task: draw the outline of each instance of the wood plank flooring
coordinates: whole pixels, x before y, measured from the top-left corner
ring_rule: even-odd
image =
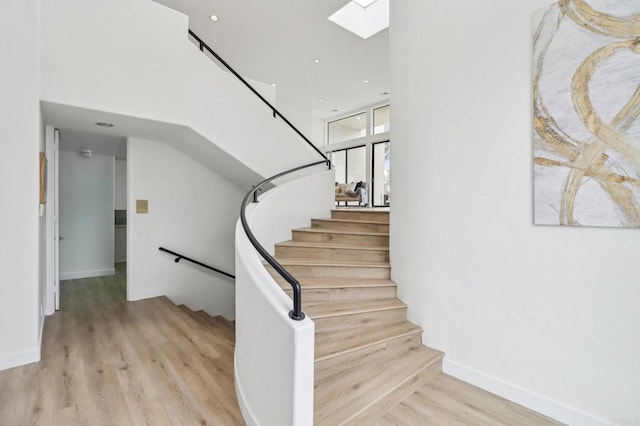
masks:
[[[0,426],[42,425],[240,425],[244,424],[237,403],[233,380],[234,325],[219,317],[211,317],[202,311],[194,313],[184,306],[177,307],[165,297],[127,303],[125,299],[124,264],[120,264],[116,276],[66,281],[61,286],[61,310],[45,320],[42,362],[0,372]],[[388,410],[384,416],[375,421],[366,421],[357,424],[396,425],[536,425],[559,424],[534,412],[448,376],[440,374]],[[342,402],[333,400],[334,409],[341,410]]]
[[[444,374],[440,374],[393,408],[385,415],[374,423],[377,426],[422,425],[480,425],[484,426],[513,425],[533,426],[542,425],[558,425],[562,424],[488,392]]]
[[[61,311],[46,319],[41,362],[0,372],[0,425],[244,425],[236,400],[233,378],[233,335],[229,341],[229,330],[198,319],[174,305],[166,297],[126,303],[125,298],[124,268],[122,263],[115,276],[65,281],[61,285]]]

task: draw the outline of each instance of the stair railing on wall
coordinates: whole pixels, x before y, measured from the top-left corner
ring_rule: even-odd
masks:
[[[159,247],[159,250],[170,254],[176,256],[175,263],[179,263],[183,259],[207,269],[211,270],[219,274],[226,276],[235,280],[235,276],[229,273],[223,271],[214,267],[181,254],[163,247]]]
[[[331,162],[323,152],[315,145],[252,86],[221,57],[214,51],[196,34],[190,29],[189,34],[198,44],[199,48],[202,52],[206,51],[210,54],[223,66],[239,80],[271,110],[274,118],[279,118],[299,136],[315,151],[324,159],[319,161],[294,168],[280,173],[266,179],[254,186],[245,196],[242,203],[240,217],[243,228],[249,240],[258,253],[287,281],[292,288],[293,292],[293,308],[289,313],[289,317],[294,320],[300,321],[304,319],[305,315],[302,310],[302,293],[300,283],[281,265],[277,262],[257,240],[250,228],[246,216],[246,206],[252,202],[258,202],[258,192],[262,190],[264,185],[284,176],[301,170],[322,164],[326,164],[329,169],[331,168]]]
[[[314,144],[267,100],[252,86],[221,57],[214,51],[191,30],[189,30],[189,35],[198,43],[200,50],[204,52],[205,50],[210,53],[213,57],[239,80],[266,105],[267,105],[272,112],[274,118],[279,118],[299,136],[311,147],[328,162],[329,161],[325,154]]]

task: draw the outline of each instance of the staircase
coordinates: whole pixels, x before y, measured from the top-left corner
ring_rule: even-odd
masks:
[[[178,308],[188,315],[193,320],[202,327],[206,329],[210,332],[218,336],[229,344],[233,346],[235,345],[235,321],[230,321],[221,316],[212,316],[202,310],[194,311],[184,305],[178,305]]]
[[[315,323],[315,378],[314,425],[338,425],[355,422],[369,423],[383,416],[387,411],[441,372],[442,352],[421,345],[422,329],[406,320],[406,305],[396,298],[396,285],[390,278],[389,249],[389,212],[359,210],[333,210],[331,219],[312,219],[310,228],[292,230],[293,240],[275,244],[275,257],[300,283],[303,289],[303,310]],[[291,295],[290,286],[267,264],[268,270],[285,292]]]

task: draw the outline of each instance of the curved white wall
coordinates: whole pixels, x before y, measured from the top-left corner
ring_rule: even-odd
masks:
[[[236,330],[235,375],[237,395],[246,422],[251,425],[311,425],[313,421],[314,349],[314,324],[309,318],[299,321],[290,320],[288,314],[292,307],[291,299],[283,292],[263,266],[262,260],[248,240],[239,220],[236,229]],[[247,218],[252,230],[263,246],[272,252],[274,242],[290,239],[291,228],[308,226],[311,217],[328,217],[334,203],[333,184],[333,170],[326,170],[279,185],[262,196],[259,203],[250,205],[247,212]]]

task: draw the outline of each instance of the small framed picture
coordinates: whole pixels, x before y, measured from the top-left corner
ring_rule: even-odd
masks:
[[[47,181],[47,160],[46,156],[44,152],[39,153],[40,164],[39,162],[40,180],[39,204],[43,205],[46,203]]]

